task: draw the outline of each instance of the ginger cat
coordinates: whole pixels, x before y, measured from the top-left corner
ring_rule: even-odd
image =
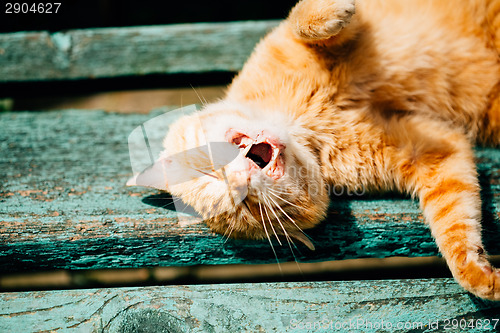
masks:
[[[483,298],[500,300],[500,272],[487,261],[481,240],[481,220],[479,188],[472,148],[475,144],[499,145],[500,141],[500,0],[358,0],[302,0],[292,9],[288,18],[259,43],[249,60],[230,86],[223,100],[207,106],[199,113],[182,118],[172,126],[164,142],[165,149],[158,161],[165,173],[195,173],[197,177],[187,177],[188,181],[172,183],[160,177],[155,182],[196,209],[214,231],[233,237],[295,239],[313,247],[301,230],[314,227],[324,218],[329,202],[328,185],[341,186],[352,191],[398,191],[418,198],[427,223],[455,279],[466,289]],[[214,167],[213,157],[203,153],[196,155],[182,153],[211,142],[228,142],[237,152],[234,161],[220,169]],[[144,172],[143,177],[158,177]]]

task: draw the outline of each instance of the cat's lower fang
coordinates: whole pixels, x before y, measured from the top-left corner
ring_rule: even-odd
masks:
[[[267,176],[275,180],[277,180],[283,176],[284,174],[284,163],[281,155],[282,149],[275,147],[273,150],[273,156],[271,162],[263,169],[262,170]]]
[[[273,154],[270,161],[265,168],[262,169],[263,172],[267,174],[268,171],[273,167],[273,168],[276,166],[277,162],[277,158],[280,152],[280,149],[276,147],[273,147]]]

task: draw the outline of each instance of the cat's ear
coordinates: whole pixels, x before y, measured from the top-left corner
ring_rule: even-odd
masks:
[[[168,187],[167,174],[167,168],[171,161],[164,158],[159,158],[154,164],[150,166],[140,173],[129,179],[126,184],[128,186],[142,186],[149,187],[165,191],[167,191]]]

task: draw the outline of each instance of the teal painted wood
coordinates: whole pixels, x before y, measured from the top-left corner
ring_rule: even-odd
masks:
[[[111,77],[131,75],[183,73],[194,73],[216,71],[236,71],[240,69],[260,38],[277,25],[277,21],[249,21],[251,22],[207,23],[141,27],[86,29],[55,33],[41,32],[24,32],[0,34],[0,82]]]
[[[134,128],[155,115],[117,114],[94,111],[67,110],[55,112],[34,112],[0,113],[0,168],[1,172],[0,193],[0,271],[7,272],[61,269],[86,269],[193,265],[202,264],[271,263],[276,261],[268,243],[264,241],[227,240],[214,234],[203,224],[183,226],[178,223],[168,196],[149,189],[125,187],[125,183],[132,173],[128,154],[127,137]],[[275,244],[279,261],[300,261],[307,262],[354,258],[401,256],[429,256],[437,254],[437,249],[416,202],[396,196],[358,198],[345,196],[333,198],[327,221],[308,232],[316,246],[316,252],[303,247],[294,250],[295,257],[288,247]],[[478,149],[477,154],[482,187],[486,248],[492,254],[500,254],[498,209],[500,190],[500,149]]]
[[[500,303],[480,300],[467,293],[451,279],[434,279],[430,280],[402,280],[250,284],[173,286],[134,288],[24,292],[0,294],[0,331],[5,332],[38,332],[42,331],[73,332],[232,332],[437,332],[480,332],[493,331],[492,325],[500,326]],[[456,326],[452,329],[455,324],[474,324],[475,328],[461,329]],[[491,329],[484,329],[489,321]]]

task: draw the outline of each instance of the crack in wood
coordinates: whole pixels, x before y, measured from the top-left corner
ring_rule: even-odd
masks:
[[[96,310],[86,319],[78,323],[68,327],[69,328],[75,328],[79,326],[84,323],[90,322],[90,320],[98,313],[103,311],[101,310],[114,299],[119,296],[116,294],[107,300]]]

